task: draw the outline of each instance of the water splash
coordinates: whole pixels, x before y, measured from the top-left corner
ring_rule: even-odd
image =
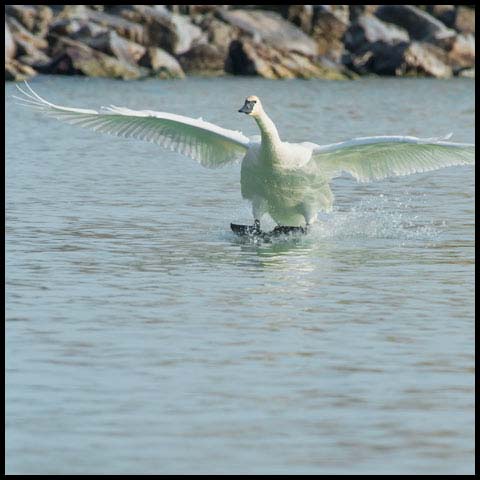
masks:
[[[412,240],[424,240],[431,241],[436,240],[445,224],[439,225],[425,219],[415,211],[418,206],[417,198],[414,207],[410,199],[402,199],[387,197],[382,195],[363,199],[346,212],[336,209],[329,215],[323,215],[319,218],[319,222],[312,229],[312,234],[320,238],[336,238],[346,239],[350,238]]]
[[[421,241],[430,243],[438,241],[440,235],[447,225],[445,221],[440,223],[429,220],[417,212],[419,208],[419,200],[418,196],[413,201],[409,198],[388,197],[381,194],[380,195],[363,199],[347,210],[336,206],[331,214],[320,214],[318,222],[311,226],[308,234],[281,235],[265,239],[257,237],[249,237],[239,238],[229,231],[229,239],[234,238],[241,243],[261,244],[266,243],[291,243],[312,242],[331,239],[339,240],[380,239],[389,239],[398,241],[401,246],[408,241]],[[270,225],[265,221],[263,225]]]

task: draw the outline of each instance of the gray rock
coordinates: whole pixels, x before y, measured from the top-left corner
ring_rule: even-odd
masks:
[[[344,57],[345,64],[354,71],[359,74],[397,75],[403,63],[403,54],[409,42],[409,36],[406,30],[400,28],[393,24],[388,24],[369,14],[359,14],[355,19],[346,33],[344,37],[345,47],[349,50],[349,54]]]
[[[317,46],[315,41],[294,25],[283,19],[281,15],[275,12],[259,10],[231,10],[219,9],[219,15],[224,21],[237,28],[241,32],[247,34],[256,42],[264,42],[287,51],[295,51],[307,55],[317,55]]]
[[[47,74],[51,72],[49,66],[51,62],[51,58],[41,51],[40,54],[28,55],[22,55],[17,58],[23,64],[33,68],[36,71],[40,73],[45,73]]]
[[[122,61],[135,65],[142,58],[146,51],[145,47],[139,44],[126,39],[119,36],[116,32],[111,30],[96,36],[82,38],[83,42],[94,49],[113,56]]]
[[[447,78],[453,75],[452,69],[448,64],[447,54],[440,48],[427,42],[414,42],[410,43],[402,42],[390,45],[383,42],[375,42],[368,47],[363,53],[350,57],[347,62],[347,66],[359,74],[371,74],[397,76],[430,76],[440,78]]]
[[[210,13],[214,12],[217,8],[222,7],[229,7],[224,5],[168,5],[168,9],[173,13],[185,15],[192,16],[199,14],[203,14]]]
[[[151,75],[162,79],[181,78],[185,77],[184,71],[178,61],[174,57],[164,50],[156,47],[149,47],[139,62],[139,65],[149,68],[151,71]]]
[[[461,70],[458,74],[459,76],[467,78],[475,78],[475,68],[471,68],[469,69]]]
[[[440,48],[427,42],[400,43],[393,45],[388,45],[382,42],[377,42],[372,44],[364,54],[353,57],[350,67],[359,74],[364,74],[373,73],[378,75],[415,76],[422,76],[442,78],[447,78],[452,76],[452,69],[448,64],[447,54]]]
[[[16,19],[18,21],[26,28],[30,31],[32,31],[34,27],[35,23],[35,18],[36,14],[35,7],[30,5],[5,5],[5,14]]]
[[[195,46],[187,52],[178,57],[180,64],[185,72],[192,75],[213,76],[223,75],[225,72],[225,64],[227,57],[228,51],[211,44],[200,44]]]
[[[20,40],[26,43],[31,45],[37,49],[42,50],[48,48],[48,41],[45,39],[32,34],[18,21],[14,18],[7,16],[6,21],[9,27],[15,42],[20,41]]]
[[[297,26],[308,35],[311,34],[314,15],[314,10],[313,5],[300,5],[295,4],[291,5],[287,5],[286,13],[283,16],[290,22]]]
[[[317,49],[319,54],[328,58],[339,63],[344,52],[344,44],[343,39],[349,27],[349,20],[345,12],[339,9],[335,9],[330,6],[316,5],[314,11],[312,22],[312,28],[311,32],[312,36],[317,43]]]
[[[475,10],[471,8],[464,6],[458,6],[456,12],[455,20],[453,25],[456,30],[465,34],[475,34]]]
[[[14,18],[24,26],[28,31],[37,36],[42,38],[46,36],[50,24],[53,18],[53,11],[49,6],[43,5],[7,5],[5,9],[6,16],[7,15]]]
[[[23,63],[37,69],[51,61],[47,54],[43,51],[37,48],[33,45],[20,37],[16,37],[17,53],[17,59]]]
[[[215,46],[219,49],[227,53],[231,41],[238,38],[238,31],[233,27],[231,25],[216,18],[212,15],[205,15],[199,25],[199,26],[206,35],[208,43]]]
[[[36,75],[37,72],[31,67],[20,62],[18,60],[12,59],[5,63],[5,81],[20,81],[27,80],[32,77]]]
[[[86,5],[64,5],[60,11],[57,11],[56,16],[57,19],[69,19],[84,20],[88,20],[90,11]]]
[[[87,9],[83,11],[73,12],[69,16],[69,18],[88,20],[91,20],[97,24],[106,28],[115,30],[116,33],[134,42],[145,45],[146,37],[144,26],[139,24],[118,16],[112,15],[102,12]]]
[[[5,22],[5,59],[6,61],[10,60],[14,58],[16,53],[16,46],[9,28],[6,21]]]
[[[407,30],[411,38],[415,40],[424,41],[435,43],[455,36],[455,32],[447,27],[437,19],[428,13],[412,5],[382,5],[376,10],[375,15],[383,21],[395,24]]]
[[[100,77],[119,78],[127,80],[141,78],[147,76],[149,72],[146,68],[139,67],[96,50],[78,41],[69,39],[65,37],[57,37],[57,43],[55,47],[57,53],[52,60],[49,66],[50,73],[64,74],[67,75],[80,74],[95,77]]]
[[[253,39],[244,38],[230,42],[229,57],[225,66],[226,71],[233,74],[246,75],[258,75],[263,77],[272,79],[283,78],[319,78],[342,79],[347,78],[344,74],[333,68],[326,67],[319,62],[316,62],[314,57],[305,56],[297,52],[283,50],[262,42],[255,42]]]
[[[349,12],[349,18],[351,22],[356,22],[359,16],[366,14],[368,15],[369,14],[373,15],[376,11],[380,5],[350,5],[348,6]]]
[[[427,5],[427,12],[429,13],[450,28],[453,28],[454,26],[456,15],[456,9],[454,5]]]
[[[149,46],[160,47],[175,55],[179,55],[186,52],[196,43],[200,43],[204,37],[202,30],[197,26],[192,23],[188,17],[170,12],[161,6],[135,5],[133,9],[129,10],[124,9],[121,15],[137,22],[142,22],[145,26],[147,37],[147,41],[143,44]]]
[[[450,50],[448,52],[448,62],[456,71],[459,70],[476,66],[475,65],[475,38],[473,34],[466,34],[468,35],[458,34],[455,39]]]
[[[364,53],[368,48],[370,44],[377,42],[381,42],[387,45],[394,45],[403,42],[409,42],[409,36],[407,31],[393,24],[386,23],[371,15],[364,14],[359,16],[346,33],[344,39],[345,47],[352,52],[360,52]]]
[[[107,33],[109,29],[94,22],[87,19],[64,18],[60,18],[54,21],[53,21],[50,27],[50,32],[62,36],[67,36],[73,39],[82,38],[95,37],[101,34]]]
[[[446,62],[447,60],[444,51],[437,47],[428,43],[420,42],[412,42],[406,49],[403,54],[404,62],[402,69],[399,73],[410,75],[432,76],[438,78],[447,78],[452,76],[452,69]]]
[[[369,45],[368,48],[364,48],[355,54],[346,55],[344,59],[346,66],[355,72],[361,75],[375,74],[379,75],[394,76],[398,74],[404,62],[403,54],[409,44],[405,42],[391,45],[380,42],[376,42]]]

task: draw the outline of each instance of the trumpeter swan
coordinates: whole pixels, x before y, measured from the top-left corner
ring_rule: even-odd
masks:
[[[111,106],[100,111],[59,106],[44,100],[25,82],[28,91],[18,88],[24,96],[15,98],[25,104],[66,122],[117,136],[148,141],[190,157],[211,168],[219,167],[241,160],[241,196],[251,201],[254,220],[258,230],[263,214],[268,213],[279,226],[295,226],[310,225],[316,220],[318,211],[328,211],[332,208],[333,196],[329,185],[332,179],[346,172],[362,182],[428,171],[454,165],[475,164],[475,148],[473,144],[455,143],[435,138],[424,139],[407,136],[380,136],[356,138],[348,141],[326,145],[318,145],[310,142],[290,143],[282,141],[275,125],[265,112],[258,97],[249,95],[240,111],[254,118],[262,135],[249,139],[240,132],[226,129],[204,121],[174,114],[147,110],[140,111]]]

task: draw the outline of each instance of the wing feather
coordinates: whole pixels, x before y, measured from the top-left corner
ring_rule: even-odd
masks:
[[[28,107],[36,109],[65,122],[104,133],[126,138],[133,138],[150,142],[193,158],[205,166],[212,168],[218,167],[243,159],[249,145],[249,139],[240,132],[226,129],[202,120],[164,112],[158,112],[147,110],[139,111],[115,106],[105,107],[100,111],[59,106],[51,103],[41,97],[25,82],[28,92],[17,86],[23,96],[15,98]]]
[[[400,176],[429,171],[455,165],[473,165],[475,161],[475,145],[464,143],[456,143],[434,138],[424,139],[405,136],[381,136],[357,138],[349,141],[333,144],[313,147],[312,158],[319,170],[329,178],[337,177],[343,172],[349,173],[359,181],[364,182],[395,176]]]

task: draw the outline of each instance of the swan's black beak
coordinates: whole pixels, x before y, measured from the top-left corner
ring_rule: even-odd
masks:
[[[245,101],[244,105],[243,106],[238,112],[248,114],[252,113],[254,106],[256,102],[254,101]]]

